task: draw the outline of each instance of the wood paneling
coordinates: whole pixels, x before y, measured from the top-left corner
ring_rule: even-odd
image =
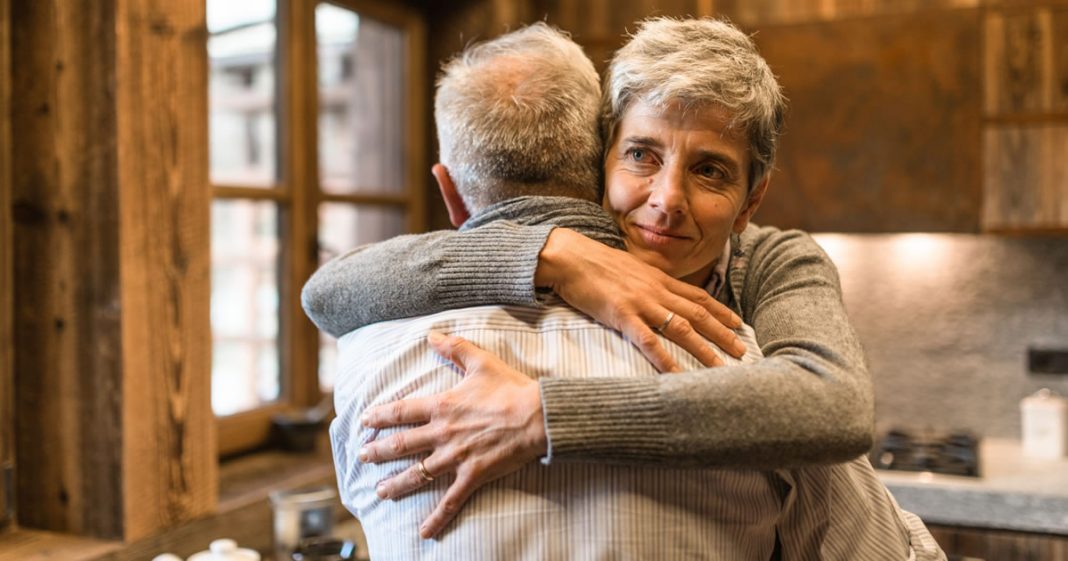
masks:
[[[867,232],[906,231],[978,231],[980,199],[980,125],[979,16],[976,10],[957,10],[839,22],[765,28],[755,38],[790,100],[790,110],[769,195],[755,217],[757,223],[822,231]]]
[[[15,229],[16,373],[17,440],[20,525],[108,538],[134,539],[210,512],[216,501],[216,460],[210,389],[206,68],[204,3],[195,1],[119,0],[91,3],[19,0],[13,3],[13,56],[20,61],[13,73],[12,123],[20,141],[14,146],[13,171]]]
[[[117,186],[115,174],[115,106],[110,89],[114,81],[114,11],[108,2],[95,9],[82,8],[78,3],[18,0],[12,3],[13,29],[12,52],[21,62],[13,67],[12,122],[19,139],[13,154],[16,349],[16,395],[18,475],[18,509],[22,526],[106,537],[122,535],[121,354]]]
[[[962,556],[987,561],[1068,561],[1068,537],[990,530],[986,530],[929,525],[930,531],[944,551],[951,556]]]
[[[9,496],[5,478],[13,468],[14,454],[14,424],[13,374],[14,370],[13,321],[13,247],[11,217],[11,188],[10,83],[10,0],[0,0],[0,532],[10,523],[12,516],[7,507],[14,498]]]
[[[748,27],[754,27],[767,24],[804,23],[849,19],[877,16],[899,15],[926,11],[959,8],[973,8],[981,4],[981,0],[868,0],[864,1],[850,0],[717,0],[716,7],[718,13],[729,17],[738,24]]]
[[[1010,230],[1063,228],[1068,226],[1068,137],[1068,124],[1063,125],[1005,126],[990,127],[985,133],[984,184],[982,223],[984,230]]]
[[[984,40],[985,50],[985,114],[994,117],[1059,113],[1068,114],[1068,18],[1068,7],[1037,7],[1027,10],[991,11],[986,15]]]
[[[198,0],[118,0],[116,14],[116,74],[114,103],[120,108],[117,117],[117,178],[119,187],[123,382],[122,389],[124,539],[133,540],[209,513],[214,510],[217,494],[217,463],[214,421],[210,403],[211,374],[210,285],[207,76],[205,3]]]

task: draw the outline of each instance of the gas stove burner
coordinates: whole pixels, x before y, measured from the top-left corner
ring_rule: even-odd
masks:
[[[973,434],[963,431],[944,433],[925,431],[915,434],[899,429],[893,429],[877,442],[871,454],[872,463],[876,468],[892,470],[928,472],[975,477],[979,477],[978,439]]]

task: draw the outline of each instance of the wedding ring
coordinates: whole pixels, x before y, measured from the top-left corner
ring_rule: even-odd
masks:
[[[664,321],[660,325],[655,328],[657,332],[663,332],[668,326],[675,316],[675,312],[670,312]]]
[[[426,467],[424,461],[420,460],[417,465],[418,473],[422,479],[426,482],[432,482],[435,478],[429,472]]]

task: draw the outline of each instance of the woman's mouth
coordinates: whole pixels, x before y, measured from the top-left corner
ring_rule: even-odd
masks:
[[[638,224],[634,224],[636,232],[646,246],[662,246],[669,245],[689,240],[691,238],[670,231],[652,226]]]

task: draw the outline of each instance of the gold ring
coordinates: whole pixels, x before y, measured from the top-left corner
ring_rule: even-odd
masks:
[[[426,467],[423,460],[420,460],[417,465],[418,473],[422,479],[426,482],[432,482],[435,478],[429,472]]]
[[[663,332],[668,326],[675,316],[675,312],[670,312],[665,320],[660,325],[655,328],[657,332]]]

